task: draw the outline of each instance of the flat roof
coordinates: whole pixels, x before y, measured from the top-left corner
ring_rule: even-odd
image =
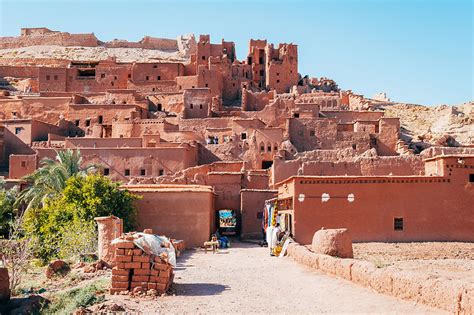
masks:
[[[383,175],[371,176],[365,175],[367,176],[352,175],[348,176],[344,175],[336,176],[315,176],[307,175],[309,176],[304,176],[293,175],[284,180],[276,183],[275,186],[280,186],[280,185],[289,181],[301,179],[308,179],[329,180],[333,180],[356,179],[440,179],[445,177],[441,176],[435,175],[437,176],[421,175]]]
[[[244,192],[265,192],[274,193],[278,193],[278,190],[266,189],[242,189],[239,191]]]
[[[425,161],[430,161],[439,159],[452,158],[474,158],[474,154],[452,154],[450,155],[439,155],[432,157],[424,159],[422,160]]]
[[[200,185],[191,185],[181,184],[183,185],[175,184],[157,184],[135,185],[121,185],[120,188],[125,189],[132,192],[205,192],[215,194],[214,190],[212,186]]]

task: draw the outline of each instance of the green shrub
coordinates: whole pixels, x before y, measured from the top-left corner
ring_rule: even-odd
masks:
[[[62,259],[71,259],[78,261],[84,254],[93,253],[97,250],[98,240],[95,222],[91,221],[74,220],[70,225],[64,226],[60,229],[61,238],[59,244],[59,251],[58,256]]]
[[[119,183],[114,183],[108,178],[98,174],[92,174],[85,177],[73,177],[69,179],[63,192],[64,196],[63,198],[66,203],[73,206],[76,210],[75,214],[80,218],[87,221],[91,221],[96,217],[114,215],[123,219],[125,231],[133,230],[136,226],[136,212],[132,204],[133,200],[138,199],[136,196],[127,191],[119,189]]]

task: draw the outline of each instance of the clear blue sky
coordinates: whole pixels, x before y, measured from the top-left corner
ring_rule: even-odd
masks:
[[[105,41],[116,38],[137,41],[145,35],[174,38],[183,33],[210,34],[212,41],[217,43],[223,38],[236,43],[238,58],[242,59],[246,56],[249,38],[266,39],[273,43],[292,42],[299,46],[299,72],[313,76],[325,76],[336,80],[341,88],[352,90],[370,97],[376,92],[385,91],[394,100],[428,105],[441,104],[455,104],[473,100],[473,4],[471,0],[460,1],[456,0],[356,1],[192,1],[106,1],[10,1],[0,0],[1,20],[0,35],[5,36],[18,36],[21,27],[48,27],[52,29],[77,33],[94,32],[98,38]]]

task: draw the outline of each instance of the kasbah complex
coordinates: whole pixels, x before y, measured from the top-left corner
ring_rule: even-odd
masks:
[[[222,227],[231,227],[240,240],[269,240],[268,229],[278,222],[280,230],[302,245],[312,244],[313,252],[326,238],[337,237],[329,246],[343,246],[344,238],[337,240],[338,234],[350,232],[349,247],[339,248],[337,253],[323,252],[333,256],[352,258],[351,242],[474,242],[474,148],[472,144],[439,143],[423,150],[413,150],[402,138],[399,118],[387,117],[383,108],[392,104],[385,96],[369,98],[339,88],[334,79],[312,78],[298,73],[298,46],[290,43],[273,44],[261,39],[250,39],[247,57],[238,61],[233,42],[212,43],[210,35],[185,35],[172,40],[145,36],[139,43],[120,40],[102,42],[92,34],[72,34],[41,28],[23,28],[19,37],[0,37],[0,50],[23,49],[39,46],[52,46],[63,49],[55,55],[0,57],[0,169],[8,185],[27,185],[23,178],[40,167],[43,157],[54,158],[60,150],[79,150],[85,164],[100,164],[103,175],[121,183],[120,188],[142,196],[134,202],[138,215],[138,230],[153,231],[182,241],[181,248],[215,247],[214,233]],[[284,244],[282,249],[299,262],[384,293],[418,301],[442,309],[470,313],[474,303],[472,281],[465,282],[456,291],[441,281],[431,284],[412,283],[412,276],[387,275],[377,278],[380,271],[372,265],[311,253],[304,247]],[[173,279],[173,272],[165,264],[151,270],[150,258],[125,240],[113,250],[109,241],[121,235],[120,218],[99,218],[99,254],[117,255],[118,273],[112,273],[117,285],[111,287],[111,294],[134,288],[134,281],[148,281],[144,285],[165,293]],[[91,49],[97,54],[72,58],[65,52]],[[126,53],[119,56],[110,56],[102,52],[115,49]],[[133,55],[132,49],[145,55]]]
[[[92,34],[68,34],[41,28],[21,30],[21,36],[0,38],[1,49],[41,45],[125,48],[139,48],[164,51],[180,57],[170,61],[124,62],[111,58],[97,61],[38,58],[1,59],[0,76],[20,78],[24,88],[11,93],[4,89],[0,101],[0,159],[2,168],[10,181],[18,180],[37,169],[43,157],[55,157],[57,150],[80,149],[85,164],[94,163],[104,165],[103,174],[123,183],[123,188],[144,196],[137,203],[140,229],[150,228],[186,241],[189,247],[202,245],[216,229],[216,215],[220,209],[233,210],[238,218],[240,237],[245,238],[262,238],[262,214],[267,200],[273,200],[282,216],[281,221],[299,243],[310,243],[314,233],[321,228],[349,228],[354,241],[474,241],[473,205],[474,201],[474,150],[470,147],[433,147],[415,155],[400,138],[399,118],[386,118],[377,106],[389,100],[374,100],[340,89],[335,81],[327,78],[309,78],[298,73],[298,46],[293,44],[272,44],[264,40],[249,40],[248,56],[242,61],[236,59],[234,42],[211,43],[210,35],[180,37],[176,40],[146,37],[140,42],[115,41],[102,43]]]

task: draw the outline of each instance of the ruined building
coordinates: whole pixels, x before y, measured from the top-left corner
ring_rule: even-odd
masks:
[[[276,197],[289,216],[288,223],[296,238],[305,241],[318,227],[350,227],[357,231],[356,240],[401,240],[436,239],[434,232],[445,219],[451,205],[435,203],[415,203],[417,207],[401,210],[399,202],[392,214],[389,195],[380,195],[380,189],[394,182],[399,192],[407,189],[407,194],[394,194],[407,205],[414,204],[418,189],[426,194],[440,186],[446,196],[463,194],[463,198],[457,198],[455,214],[439,238],[453,240],[473,240],[472,233],[463,233],[474,228],[472,213],[474,172],[472,161],[474,150],[468,147],[449,148],[432,147],[416,155],[401,138],[399,118],[387,118],[377,107],[389,100],[374,100],[340,89],[335,81],[327,78],[312,78],[298,74],[297,44],[272,45],[265,40],[250,40],[248,55],[241,61],[237,58],[234,43],[225,41],[213,45],[209,35],[200,35],[198,42],[191,36],[182,36],[175,40],[147,37],[138,42],[121,41],[101,42],[92,34],[70,34],[40,29],[22,29],[21,36],[0,38],[0,130],[0,169],[10,180],[19,179],[37,169],[42,158],[55,156],[57,150],[80,149],[85,163],[101,163],[103,174],[123,183],[125,188],[146,196],[138,203],[140,228],[150,228],[178,238],[186,238],[187,244],[198,245],[215,229],[215,210],[230,209],[239,212],[242,237],[257,237],[261,235],[261,214],[265,201]],[[356,197],[352,205],[373,210],[356,214],[335,211],[333,215],[308,215],[305,211],[319,211],[317,201],[307,210],[296,204],[300,187],[306,194],[307,185],[354,185],[350,190]],[[69,48],[70,55],[12,56],[1,51],[16,48],[27,49],[36,45]],[[184,235],[163,213],[176,215],[176,224],[189,225],[201,222],[193,235]],[[375,230],[365,234],[357,228],[367,215],[375,217],[373,224],[388,230]],[[401,218],[409,210],[415,212],[404,216],[407,232],[393,233],[394,218]],[[462,160],[464,174],[450,179],[452,170]],[[131,53],[142,52],[133,59],[116,51],[118,47]],[[420,225],[432,219],[438,223],[420,229]],[[385,216],[377,217],[377,209],[385,211]],[[99,55],[86,55],[91,49]],[[82,45],[81,55],[74,48]],[[187,202],[188,196],[199,202]]]

